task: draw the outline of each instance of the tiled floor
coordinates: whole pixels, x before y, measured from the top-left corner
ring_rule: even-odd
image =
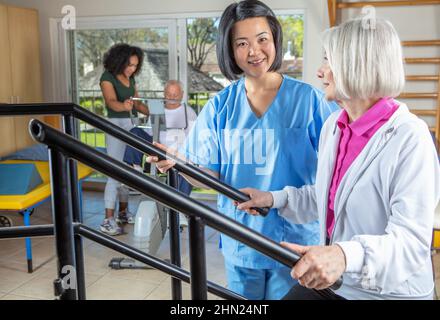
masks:
[[[123,255],[85,239],[85,264],[87,295],[87,299],[171,299],[171,284],[170,277],[163,273],[154,269],[148,270],[141,269],[135,270],[113,270],[108,267],[109,259]],[[43,238],[34,238],[32,245],[35,271],[31,274],[27,274],[27,267],[25,259],[25,244],[23,239],[0,240],[0,300],[14,300],[53,299],[53,288],[52,283],[56,276],[56,267],[55,246],[53,236]],[[223,286],[226,284],[223,263],[223,258],[218,248],[218,233],[207,226],[206,231],[206,248],[207,264],[208,280]],[[97,228],[103,217],[104,207],[102,199],[103,193],[85,192],[83,202],[83,208],[85,224],[93,228]],[[52,222],[50,210],[50,202],[46,202],[35,211],[31,218],[32,224],[47,224]],[[183,229],[181,236],[182,266],[189,271],[188,244],[187,228]],[[157,256],[163,259],[169,257],[169,243],[167,235],[159,249]],[[434,257],[434,263],[436,270],[436,285],[440,293],[440,251]],[[117,237],[120,241],[129,242],[133,227],[128,225],[125,230],[126,234]],[[141,196],[130,196],[130,210],[135,211]],[[190,286],[183,282],[183,299],[190,299]],[[14,225],[22,225],[21,217],[17,214],[7,214],[13,219]],[[215,295],[208,294],[209,299],[219,299]],[[214,207],[214,202],[205,202]]]
[[[119,253],[91,241],[84,240],[87,299],[128,299],[132,300],[153,299],[171,299],[171,281],[169,275],[153,269],[121,270],[114,270],[107,267],[111,258],[124,256]],[[25,244],[23,239],[0,240],[0,300],[45,299],[53,299],[53,287],[52,283],[56,276],[56,267],[55,244],[53,236],[52,237],[34,238],[32,244],[35,271],[31,274],[27,273]],[[223,258],[218,247],[218,233],[207,226],[205,235],[206,243],[207,269],[209,280],[222,286],[226,286],[223,264]],[[102,193],[90,192],[85,192],[83,202],[84,224],[96,229],[102,221],[104,209],[102,198]],[[50,208],[50,202],[46,202],[35,210],[31,218],[31,224],[45,224],[52,223]],[[181,238],[182,266],[189,271],[188,242],[187,227],[182,229]],[[169,240],[167,234],[158,251],[157,256],[163,259],[169,258]],[[133,233],[133,225],[126,225],[123,235],[116,237],[120,241],[129,242]],[[131,195],[129,208],[135,212],[141,196]],[[17,214],[7,213],[16,225],[22,225],[21,216]],[[183,299],[190,299],[190,286],[183,282]],[[214,295],[208,294],[209,299],[220,299]],[[204,202],[214,207],[215,202]]]

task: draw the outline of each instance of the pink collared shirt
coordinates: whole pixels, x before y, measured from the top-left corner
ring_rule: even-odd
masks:
[[[336,193],[340,183],[346,172],[350,166],[374,134],[392,115],[399,107],[397,103],[392,98],[381,98],[365,113],[358,119],[352,123],[348,123],[348,114],[344,109],[336,122],[341,131],[335,167],[329,191],[327,220],[326,223],[328,237],[330,238],[335,224],[334,213],[334,202]]]

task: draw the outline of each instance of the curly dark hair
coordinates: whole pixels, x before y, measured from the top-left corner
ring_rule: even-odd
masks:
[[[132,76],[136,76],[140,71],[142,67],[144,55],[143,51],[139,47],[133,46],[123,43],[119,43],[114,45],[104,54],[103,63],[105,69],[115,76],[122,73],[129,64],[129,59],[134,55],[138,57],[139,63],[136,70]]]

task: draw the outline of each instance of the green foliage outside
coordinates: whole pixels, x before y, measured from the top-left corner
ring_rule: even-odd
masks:
[[[218,193],[215,190],[211,189],[194,188],[193,189],[192,193],[193,192],[203,194],[215,195]]]
[[[105,148],[105,133],[98,131],[96,131],[92,128],[86,128],[86,124],[80,120],[81,135],[80,137],[81,141],[92,147],[101,147]],[[102,97],[86,97],[82,96],[84,97],[80,97],[80,106],[85,108],[92,112],[101,116],[105,116],[106,113]]]
[[[93,96],[84,96],[80,97],[79,105],[87,109],[92,112],[102,116],[106,116],[106,112],[103,99],[102,96],[97,97]],[[101,95],[101,93],[99,90],[99,95]]]
[[[195,19],[187,19],[187,32],[188,34],[187,39],[188,59],[188,63],[192,65],[195,69],[200,70],[204,63],[208,55],[211,51],[215,49],[216,40],[218,32],[218,18],[199,18]]]
[[[105,134],[101,132],[88,132],[82,131],[81,134],[81,142],[85,143],[90,146],[95,147],[100,147],[104,148],[106,147],[105,142]]]
[[[197,114],[198,108],[198,107],[203,108],[203,107],[208,101],[210,97],[209,93],[207,92],[200,92],[196,93],[190,93],[188,99],[188,103],[194,110]]]
[[[291,15],[287,16],[279,16],[278,19],[281,25],[283,32],[283,53],[287,52],[288,44],[290,40],[292,44],[291,49],[291,54],[296,57],[303,57],[303,50],[304,28],[304,21],[302,15]]]

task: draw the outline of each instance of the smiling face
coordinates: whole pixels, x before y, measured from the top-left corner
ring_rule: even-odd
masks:
[[[178,107],[179,107],[182,102],[183,96],[183,91],[180,86],[181,85],[175,84],[171,84],[165,87],[164,96],[166,100],[165,105],[166,108],[170,109],[174,109]]]
[[[323,62],[321,66],[318,70],[317,75],[322,81],[324,87],[325,97],[328,101],[332,101],[336,100],[336,96],[335,83],[332,70],[331,70],[327,57],[324,57],[324,58]]]
[[[129,78],[136,72],[139,62],[138,56],[134,55],[129,58],[129,63],[125,69],[124,69],[123,73],[125,77]]]
[[[266,74],[274,62],[276,53],[273,37],[270,27],[265,17],[255,17],[236,22],[233,27],[232,32],[232,46],[236,63],[247,77],[253,77],[258,78]]]

